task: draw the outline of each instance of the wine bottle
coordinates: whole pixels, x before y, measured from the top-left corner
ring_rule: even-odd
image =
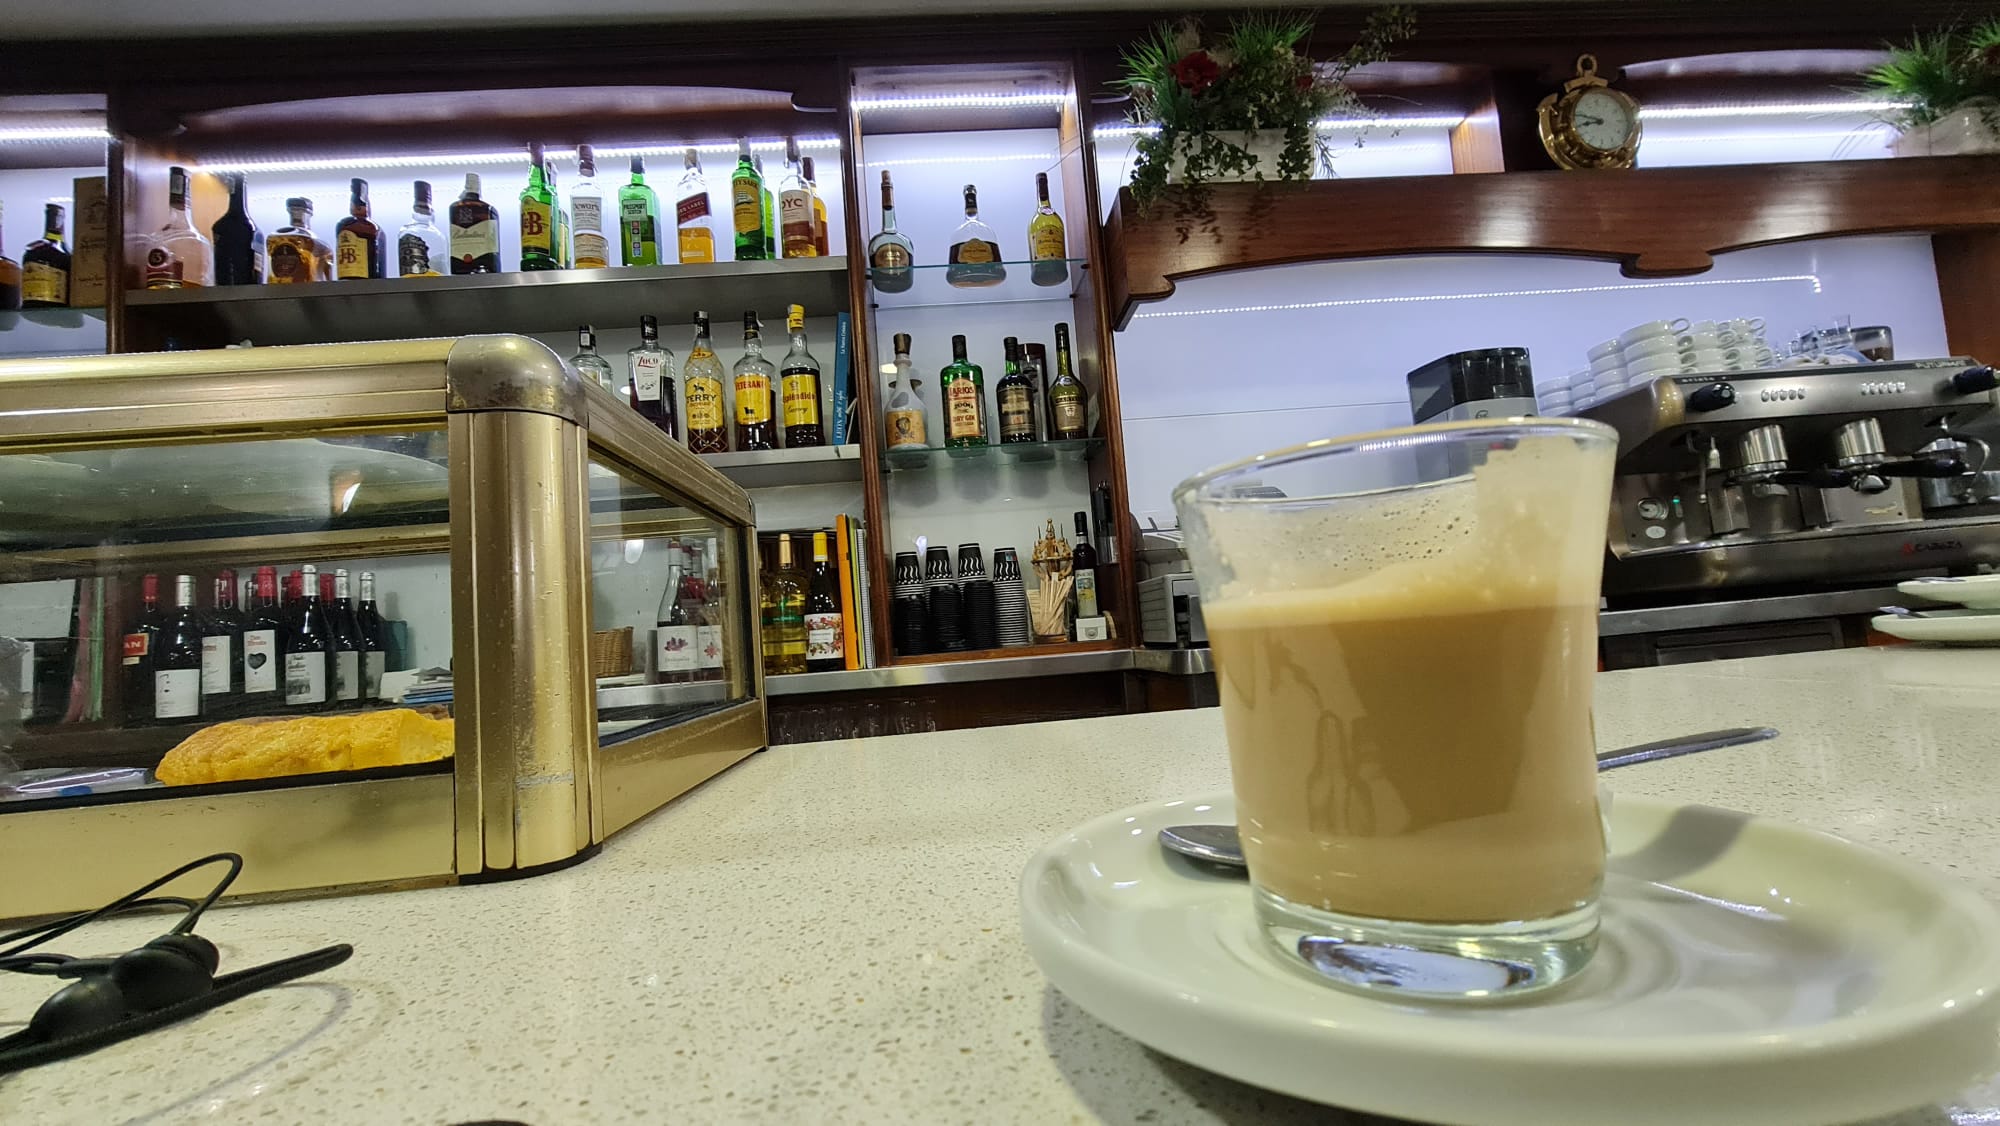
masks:
[[[360,601],[355,616],[361,651],[362,683],[362,697],[369,701],[381,698],[381,683],[386,667],[386,628],[376,603],[375,578],[373,572],[361,572],[360,577]]]
[[[159,598],[159,576],[149,574],[142,577],[141,609],[129,625],[122,639],[123,712],[127,723],[140,723],[152,718],[154,699],[153,657],[162,620]]]
[[[804,619],[807,637],[806,668],[808,672],[837,671],[845,667],[841,606],[837,570],[828,558],[827,533],[815,531],[812,542],[813,560],[804,607]]]
[[[230,703],[243,691],[242,633],[243,623],[236,609],[236,576],[233,570],[222,570],[213,582],[212,608],[204,624],[202,643],[202,676],[203,712],[213,713]]]
[[[254,593],[242,634],[243,690],[245,707],[253,708],[280,703],[283,695],[283,644],[287,634],[277,595],[277,579],[274,567],[262,566],[255,572]]]
[[[1079,510],[1073,514],[1077,539],[1072,549],[1073,603],[1074,619],[1096,618],[1100,613],[1096,580],[1097,554],[1091,542],[1086,513]]]
[[[297,607],[284,643],[285,670],[284,677],[286,706],[302,710],[323,710],[329,702],[333,645],[331,630],[320,602],[317,567],[307,564],[298,572]]]
[[[161,624],[152,660],[154,689],[153,718],[161,722],[199,717],[202,707],[203,629],[196,611],[193,575],[176,575],[174,607]]]
[[[358,626],[353,613],[348,570],[336,567],[331,576],[323,577],[323,588],[330,578],[331,598],[325,600],[325,611],[333,643],[334,675],[334,698],[340,704],[362,700],[362,648]]]
[[[667,581],[656,615],[655,640],[656,671],[658,681],[664,683],[681,683],[693,680],[699,664],[697,640],[699,606],[698,587],[688,555],[682,544],[676,541],[667,545]],[[690,602],[689,593],[695,591],[696,597]]]

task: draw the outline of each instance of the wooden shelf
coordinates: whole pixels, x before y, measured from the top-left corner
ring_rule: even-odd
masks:
[[[1900,232],[1965,232],[2000,228],[2000,155],[1762,165],[1733,165],[1598,172],[1527,172],[1317,181],[1300,184],[1223,184],[1210,186],[1211,221],[1184,224],[1170,199],[1141,216],[1128,189],[1121,191],[1106,230],[1109,287],[1116,326],[1125,327],[1136,304],[1169,297],[1179,279],[1254,267],[1325,260],[1444,253],[1542,253],[1617,261],[1631,277],[1679,277],[1709,270],[1716,254],[1750,247],[1827,237]]]

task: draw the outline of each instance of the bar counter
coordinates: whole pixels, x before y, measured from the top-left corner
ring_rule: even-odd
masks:
[[[446,1123],[495,1118],[532,1123],[661,1122],[1382,1123],[1257,1090],[1154,1054],[1096,1022],[1046,985],[1018,933],[1017,880],[1030,854],[1064,829],[1116,807],[1228,787],[1219,713],[1211,709],[785,747],[756,755],[639,824],[581,866],[528,881],[216,909],[200,928],[221,946],[224,971],[345,940],[357,949],[346,965],[92,1055],[0,1079],[0,1122],[151,1121]],[[1785,818],[1916,858],[2000,899],[2000,653],[1902,648],[1804,654],[1605,674],[1598,681],[1597,735],[1606,747],[1726,726],[1774,724],[1779,741],[1620,770],[1613,788]],[[1873,1125],[1928,1126],[2000,1116],[2000,1076],[1951,1099]],[[61,945],[79,956],[125,949],[165,930],[165,920],[126,920],[97,927]],[[47,978],[0,977],[0,1015],[18,1022],[53,988]]]

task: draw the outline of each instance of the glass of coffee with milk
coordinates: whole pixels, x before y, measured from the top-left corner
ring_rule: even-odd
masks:
[[[1174,494],[1215,657],[1240,827],[1260,928],[1287,962],[1325,982],[1409,999],[1503,999],[1554,985],[1581,969],[1595,952],[1606,847],[1598,800],[1591,715],[1598,595],[1617,435],[1597,422],[1553,418],[1461,421],[1317,441],[1220,467],[1182,483]]]

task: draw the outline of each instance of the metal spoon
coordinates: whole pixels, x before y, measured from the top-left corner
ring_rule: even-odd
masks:
[[[1780,734],[1774,727],[1724,729],[1622,748],[1597,755],[1597,765],[1600,772],[1634,764],[1662,760],[1727,747],[1770,740]],[[1246,866],[1236,826],[1220,824],[1190,824],[1163,828],[1159,832],[1160,843],[1169,850],[1219,866],[1241,868]]]

